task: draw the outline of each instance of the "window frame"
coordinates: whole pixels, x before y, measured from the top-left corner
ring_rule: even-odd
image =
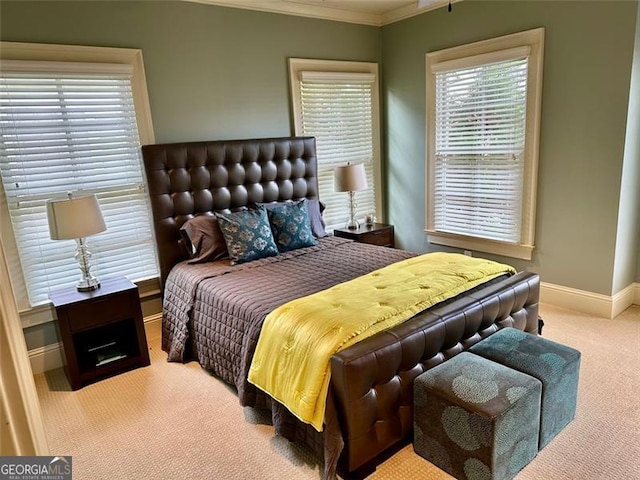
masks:
[[[142,54],[142,50],[138,49],[50,44],[43,44],[0,41],[0,71],[2,67],[2,62],[8,60],[54,62],[81,62],[130,65],[133,70],[131,85],[135,110],[135,116],[141,145],[156,143],[153,127]],[[24,328],[52,321],[53,315],[50,304],[43,304],[31,307],[29,303],[25,281],[20,265],[17,246],[3,187],[0,181],[0,236],[5,248],[14,292]],[[156,294],[159,289],[159,280],[155,278],[139,282],[141,297]]]
[[[538,28],[495,38],[432,52],[426,54],[426,160],[426,206],[425,232],[430,243],[500,255],[527,260],[531,260],[534,248],[537,186],[542,89],[544,41],[545,28]],[[499,57],[503,51],[521,47],[529,47],[528,61],[527,89],[524,164],[524,176],[522,198],[521,225],[521,234],[519,243],[512,243],[438,231],[435,227],[435,205],[434,192],[436,151],[435,150],[435,76],[434,67],[445,62],[464,62],[469,57],[479,57],[478,66],[489,62],[491,58]]]
[[[304,135],[302,120],[302,105],[300,83],[300,72],[304,71],[342,73],[358,73],[373,74],[375,78],[372,87],[372,126],[374,195],[375,213],[377,220],[381,222],[385,222],[384,201],[384,192],[382,188],[380,114],[380,101],[379,66],[374,62],[323,60],[296,58],[289,58],[289,73],[291,100],[291,108],[294,125],[294,134],[299,136]],[[348,214],[347,201],[345,197],[346,221]]]

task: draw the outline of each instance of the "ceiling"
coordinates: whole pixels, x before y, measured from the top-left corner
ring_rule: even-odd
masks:
[[[369,25],[380,26],[395,22],[448,4],[450,0],[185,0],[194,2],[246,9],[263,11],[316,18]]]

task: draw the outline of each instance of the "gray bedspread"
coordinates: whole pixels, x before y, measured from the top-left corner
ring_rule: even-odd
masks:
[[[168,352],[170,361],[183,361],[193,358],[209,371],[237,388],[240,403],[244,406],[256,406],[255,387],[247,382],[247,376],[264,319],[273,309],[291,300],[322,290],[414,255],[405,251],[377,247],[335,237],[320,239],[318,245],[231,267],[228,260],[198,265],[178,264],[169,275],[166,283],[163,310],[163,349]]]

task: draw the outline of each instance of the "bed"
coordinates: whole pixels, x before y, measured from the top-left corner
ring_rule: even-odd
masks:
[[[313,246],[231,267],[228,261],[186,265],[187,251],[179,227],[196,216],[240,210],[257,203],[305,199],[318,201],[317,161],[314,137],[286,137],[282,138],[197,142],[149,145],[142,148],[153,216],[164,298],[163,317],[163,347],[171,361],[198,360],[202,366],[237,389],[240,405],[269,409],[276,433],[305,444],[324,457],[324,476],[334,478],[337,467],[343,476],[361,477],[373,471],[380,457],[410,437],[413,422],[412,380],[427,369],[447,360],[503,327],[509,326],[537,334],[539,277],[526,271],[502,276],[419,313],[407,321],[336,353],[330,360],[331,379],[327,396],[324,428],[321,433],[296,419],[284,406],[247,382],[247,374],[264,316],[275,307],[291,299],[412,256],[409,252],[362,244],[334,237],[322,238]],[[233,291],[233,299],[222,298],[224,291]],[[241,318],[249,310],[249,320]]]

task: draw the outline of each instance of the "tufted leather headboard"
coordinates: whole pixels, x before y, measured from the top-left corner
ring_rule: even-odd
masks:
[[[318,198],[316,146],[315,137],[285,137],[280,138],[162,144],[142,146],[142,152],[149,189],[160,267],[162,286],[172,267],[187,256],[178,231],[184,222],[196,215],[214,212],[239,210],[256,202],[264,202]]]

